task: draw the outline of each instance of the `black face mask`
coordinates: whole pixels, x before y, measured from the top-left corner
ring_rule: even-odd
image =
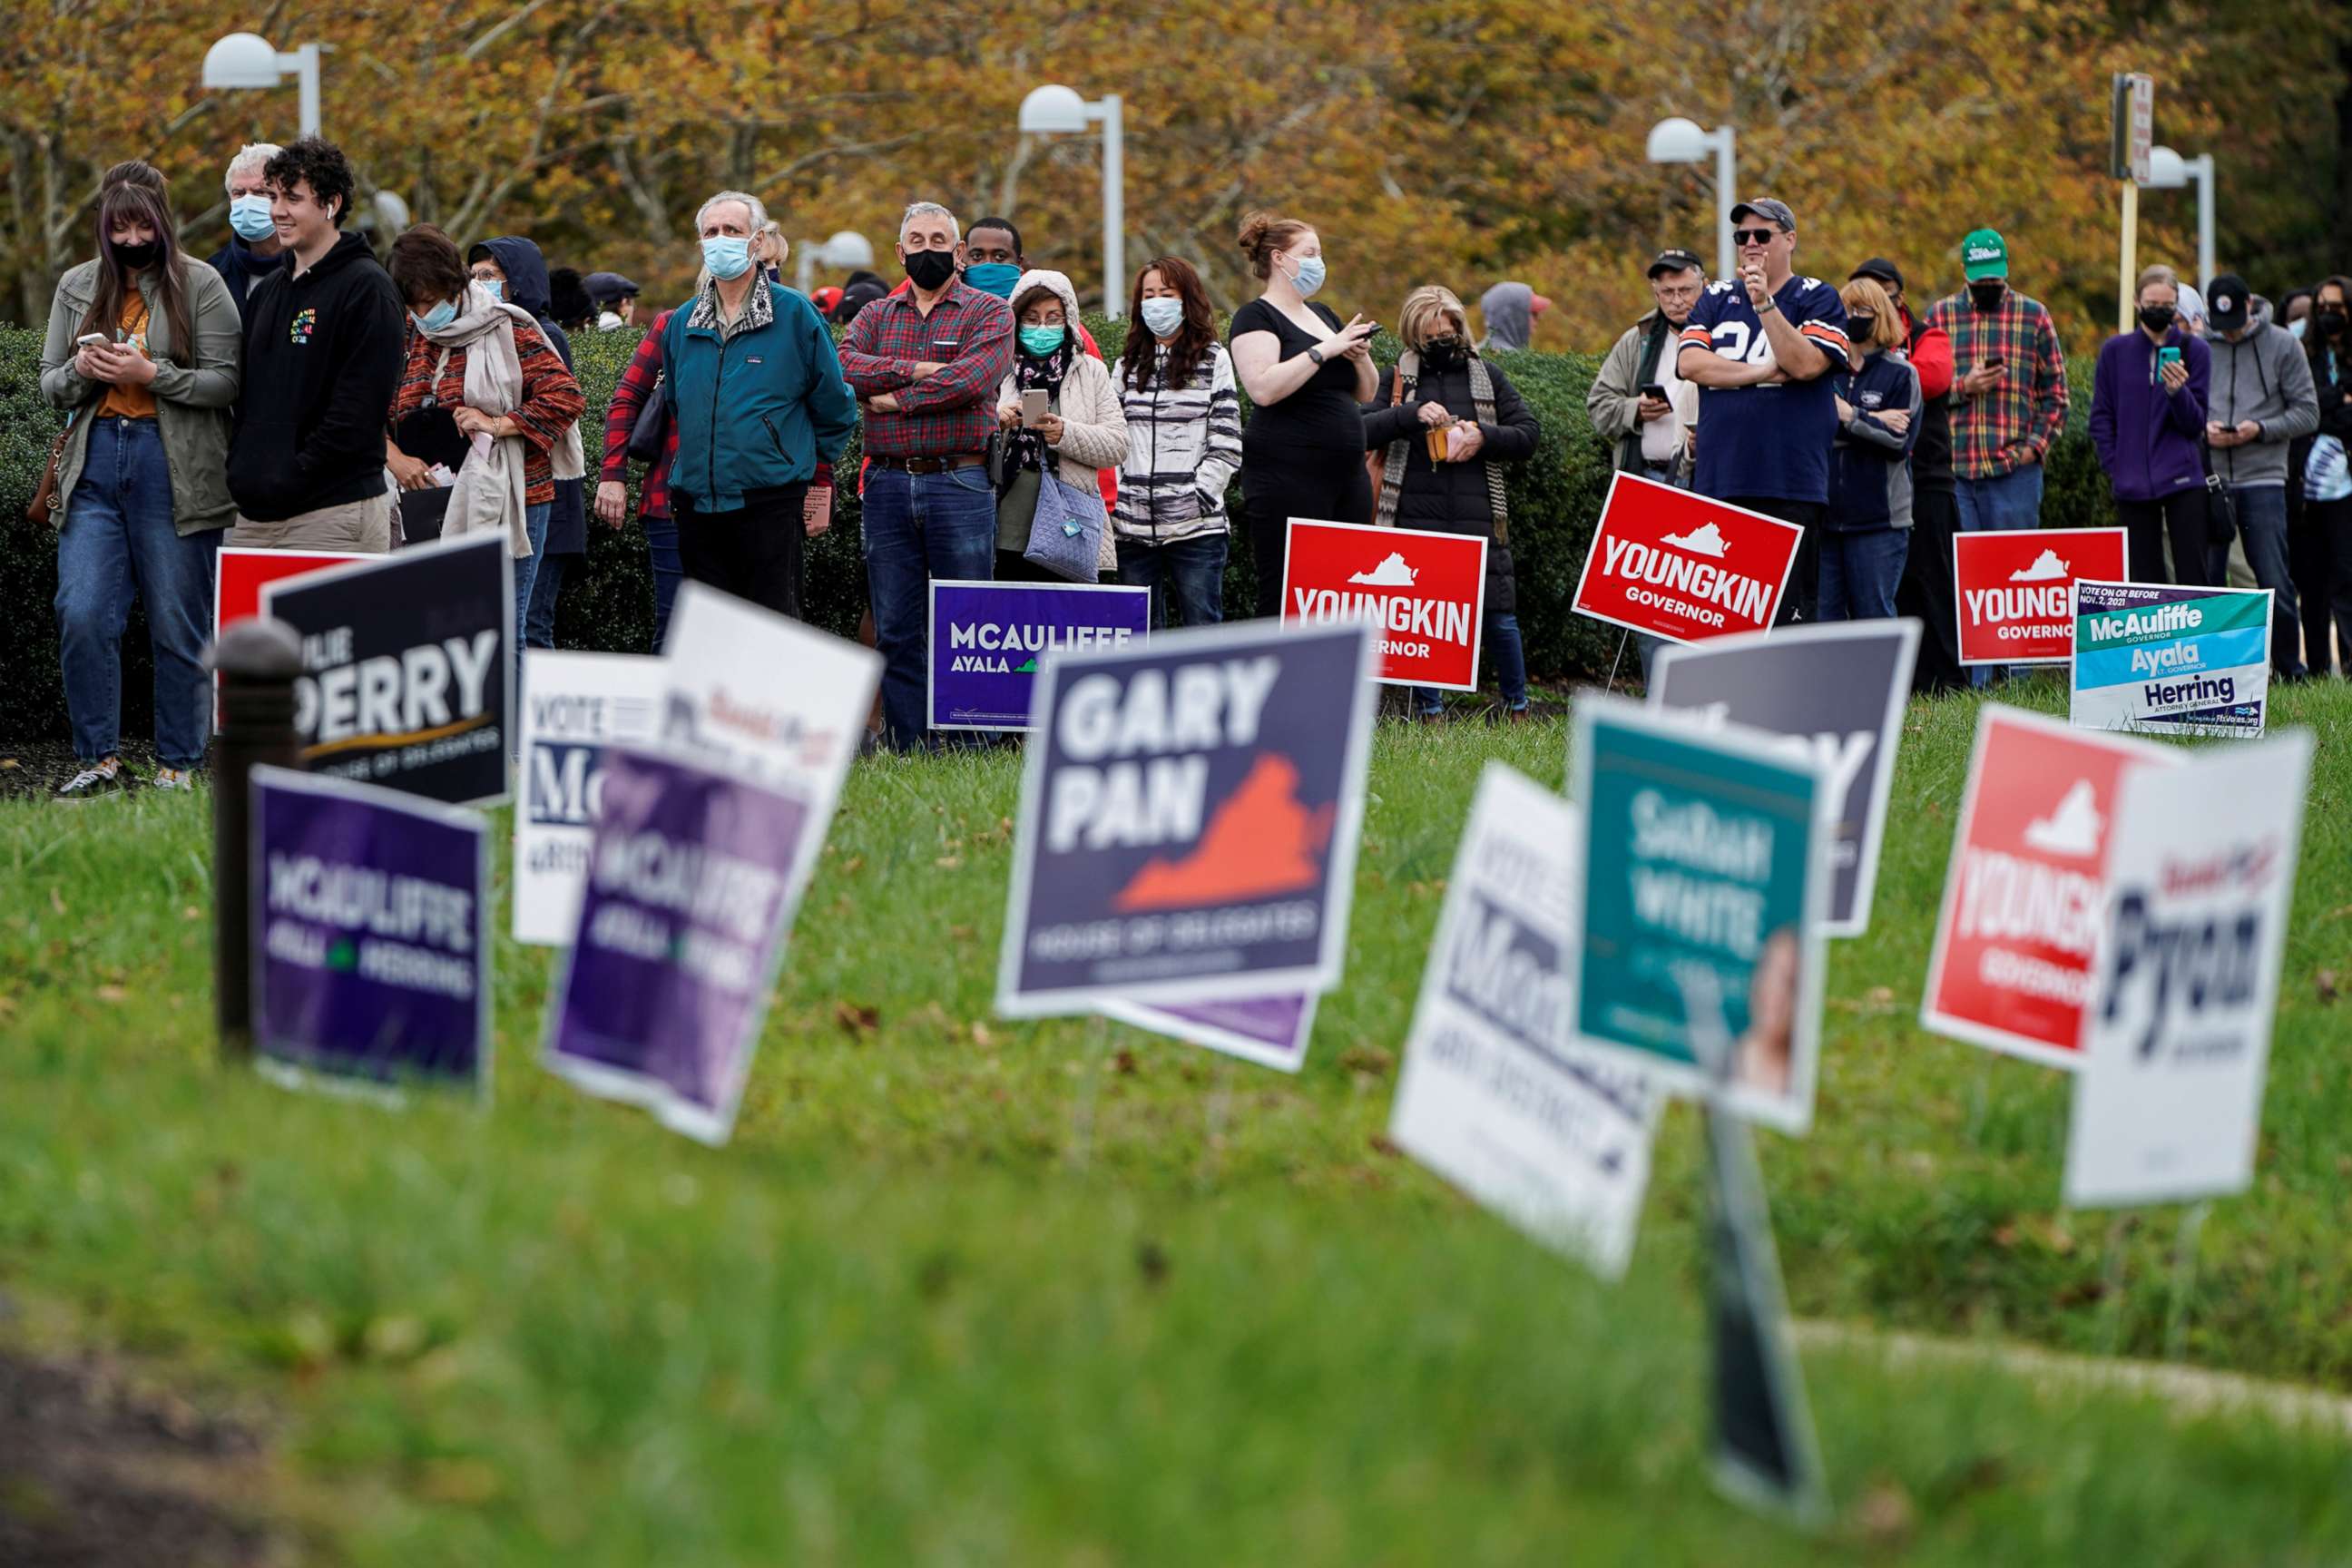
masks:
[[[2177,318],[2177,309],[2171,306],[2155,305],[2139,308],[2137,316],[2141,325],[2149,331],[2160,333],[2168,331]]]
[[[1462,339],[1456,335],[1428,340],[1421,352],[1421,357],[1428,366],[1437,369],[1448,368],[1461,361],[1465,345]]]
[[[908,253],[904,260],[906,274],[916,287],[928,292],[941,289],[956,273],[953,251],[945,249],[928,249]]]
[[[2347,323],[2347,313],[2341,310],[2321,310],[2315,313],[2314,320],[2316,330],[2324,337],[2335,337],[2343,332]]]
[[[158,239],[135,244],[115,243],[112,247],[114,256],[124,269],[133,272],[142,270],[154,264],[161,255],[162,246]]]
[[[1847,322],[1847,336],[1855,348],[1866,353],[1873,348],[1872,339],[1874,332],[1876,317],[1869,315],[1849,315]]]
[[[1989,311],[1998,309],[2006,294],[2006,286],[2004,282],[1993,281],[1970,284],[1968,289],[1974,305],[1979,311]]]

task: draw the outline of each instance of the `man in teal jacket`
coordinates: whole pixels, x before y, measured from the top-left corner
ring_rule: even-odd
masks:
[[[683,574],[790,616],[802,616],[803,539],[823,527],[830,509],[807,507],[812,482],[825,478],[856,424],[856,407],[825,324],[805,296],[768,281],[751,258],[751,243],[768,217],[759,198],[730,190],[706,200],[698,216],[706,281],[700,292],[672,313],[663,344],[669,406],[677,422],[678,443],[668,478]]]

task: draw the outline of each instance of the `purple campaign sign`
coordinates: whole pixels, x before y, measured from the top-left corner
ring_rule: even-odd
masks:
[[[414,1079],[488,1083],[488,834],[482,816],[388,788],[264,767],[251,774],[251,947],[254,1047],[264,1070],[299,1082],[316,1078],[393,1086]]]
[[[1124,647],[1146,640],[1150,593],[1145,588],[1107,585],[937,580],[931,585],[929,705],[931,728],[1021,731],[1030,727],[1034,685],[1043,658],[1051,650]]]
[[[803,879],[794,862],[807,805],[795,795],[623,747],[605,751],[603,792],[576,933],[551,1014],[545,1057],[550,1069],[598,1094],[649,1106],[667,1126],[710,1143],[724,1142],[731,1129]]]
[[[1106,1016],[1284,1071],[1297,1072],[1303,1064],[1315,1017],[1317,997],[1306,994],[1160,1005],[1117,1002],[1103,1006]]]

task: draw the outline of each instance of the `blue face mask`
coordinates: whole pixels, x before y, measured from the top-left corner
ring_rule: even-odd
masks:
[[[1326,263],[1319,256],[1303,258],[1297,262],[1294,280],[1297,291],[1302,299],[1310,298],[1321,289],[1327,278]]]
[[[249,242],[257,242],[268,237],[274,233],[270,198],[260,195],[246,195],[234,198],[230,205],[229,221],[232,228],[237,237]]]
[[[504,283],[502,279],[476,279],[478,285],[486,290],[493,301],[502,301],[504,298]]]
[[[742,276],[751,267],[748,238],[736,237],[713,237],[701,241],[705,265],[716,279],[731,281]]]
[[[1178,331],[1184,320],[1183,301],[1178,298],[1160,297],[1142,300],[1140,308],[1141,318],[1148,330],[1157,337],[1169,337]]]
[[[421,316],[414,317],[420,328],[428,333],[446,328],[457,319],[457,311],[455,302],[444,300]]]
[[[1044,357],[1061,348],[1066,337],[1066,328],[1063,326],[1024,326],[1018,330],[1022,349],[1033,356]]]
[[[963,277],[968,285],[1002,300],[1010,300],[1021,274],[1021,268],[1009,264],[996,263],[981,263],[966,268]]]

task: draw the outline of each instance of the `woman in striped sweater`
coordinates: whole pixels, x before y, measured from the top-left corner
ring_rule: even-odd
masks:
[[[1128,455],[1122,468],[1113,520],[1121,583],[1151,589],[1153,627],[1210,626],[1221,621],[1229,533],[1223,499],[1243,457],[1236,378],[1197,272],[1181,258],[1163,258],[1147,263],[1136,279],[1129,335],[1116,378],[1127,418]]]

